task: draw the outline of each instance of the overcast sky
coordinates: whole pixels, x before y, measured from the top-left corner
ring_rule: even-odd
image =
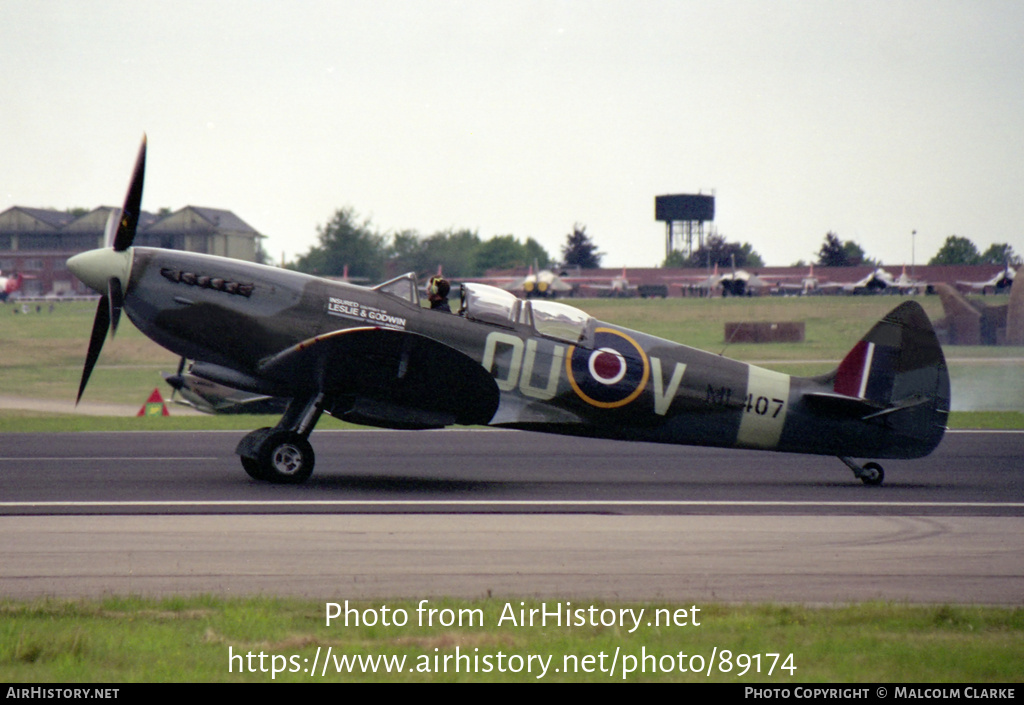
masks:
[[[307,251],[336,209],[349,206],[382,231],[469,228],[485,239],[503,234],[535,238],[556,258],[574,223],[584,223],[609,267],[659,265],[664,258],[664,226],[654,220],[654,196],[669,193],[716,193],[716,228],[731,241],[750,242],[770,265],[813,259],[830,229],[888,265],[910,264],[916,231],[916,263],[927,262],[949,234],[967,236],[982,250],[997,241],[1024,253],[1024,2],[972,0],[644,1],[349,0],[153,2],[0,0],[0,212],[12,206],[87,208],[120,204],[143,131],[150,141],[144,209],[193,205],[230,209],[267,237],[266,247],[274,259]]]

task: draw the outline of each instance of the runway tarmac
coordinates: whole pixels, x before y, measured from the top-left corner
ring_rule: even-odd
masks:
[[[316,432],[312,439],[318,454],[318,469],[306,486],[284,487],[255,483],[244,475],[232,450],[241,433],[0,435],[0,594],[10,597],[204,593],[297,595],[329,599],[476,596],[828,603],[873,600],[940,603],[1021,604],[1024,599],[1024,433],[950,433],[933,456],[918,461],[886,461],[886,485],[866,488],[835,458],[607,442],[510,432],[460,430],[439,432]]]

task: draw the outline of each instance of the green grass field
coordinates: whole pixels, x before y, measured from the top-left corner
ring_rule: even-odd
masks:
[[[52,313],[44,306],[41,313],[14,314],[21,306],[0,305],[0,394],[48,399],[75,400],[95,311],[95,303],[58,303]],[[161,370],[174,372],[179,359],[143,336],[130,322],[123,318],[116,337],[107,340],[87,393],[92,401],[128,403],[142,402],[153,388],[164,384],[159,374]],[[140,390],[146,390],[140,400]]]
[[[430,604],[466,617],[462,624],[418,626],[415,601],[387,601],[392,616],[404,610],[410,621],[405,627],[325,624],[326,603],[272,598],[232,599],[200,597],[159,600],[116,598],[99,601],[0,602],[0,680],[10,683],[262,682],[710,682],[794,684],[817,683],[1001,683],[1022,681],[1024,610],[1017,608],[895,605],[872,603],[844,606],[700,605],[699,626],[642,626],[636,630],[588,624],[570,627],[497,624],[506,607],[541,608],[537,599],[436,600]],[[375,673],[364,664],[337,671],[342,656],[405,658],[404,669],[388,672],[379,661]],[[648,617],[660,608],[674,614],[679,605],[599,602],[598,609],[645,609]],[[324,663],[328,647],[334,655],[326,672],[309,673],[312,662]],[[382,602],[349,605],[379,613]],[[469,655],[455,674],[456,654]],[[610,673],[615,653],[617,669]]]

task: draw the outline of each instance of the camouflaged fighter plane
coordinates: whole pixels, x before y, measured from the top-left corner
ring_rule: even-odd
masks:
[[[813,378],[791,377],[599,321],[575,308],[554,301],[520,300],[507,291],[480,284],[465,284],[459,314],[423,308],[412,273],[369,288],[220,257],[132,246],[140,210],[146,146],[144,139],[121,217],[108,226],[108,247],[76,255],[67,264],[77,277],[101,294],[78,395],[80,400],[107,334],[115,332],[122,308],[143,333],[173,352],[193,360],[191,374],[240,391],[290,399],[279,425],[250,432],[236,447],[244,468],[253,478],[282,484],[306,481],[314,467],[314,452],[307,438],[323,413],[362,424],[403,429],[433,429],[455,424],[477,424],[612,439],[757,449],[838,456],[865,484],[879,485],[885,475],[877,463],[856,464],[850,457],[913,458],[929,454],[942,439],[950,403],[949,379],[943,354],[923,309],[915,302],[904,302],[874,326],[831,374]]]

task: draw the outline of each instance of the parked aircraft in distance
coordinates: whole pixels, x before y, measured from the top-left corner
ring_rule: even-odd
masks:
[[[403,275],[370,288],[216,256],[133,246],[142,194],[146,144],[143,140],[120,220],[109,231],[109,246],[74,256],[67,265],[78,278],[101,294],[78,392],[80,400],[108,333],[115,334],[122,309],[144,334],[168,349],[193,361],[189,374],[235,390],[290,400],[278,425],[249,432],[236,446],[243,468],[253,479],[294,484],[308,479],[316,459],[308,437],[323,413],[358,423],[391,428],[432,429],[457,424],[475,424],[619,440],[742,448],[838,456],[864,484],[879,485],[885,476],[878,462],[856,463],[852,457],[913,458],[928,455],[942,439],[950,406],[949,379],[942,350],[923,309],[913,300],[896,307],[855,344],[833,372],[817,377],[795,377],[739,362],[594,319],[581,310],[550,300],[524,300],[491,285],[463,284],[459,314],[424,309],[414,274]]]
[[[573,291],[573,286],[563,280],[560,276],[549,270],[540,270],[534,274],[532,267],[530,272],[524,277],[509,284],[505,289],[512,292],[522,292],[526,298],[554,298],[559,295],[567,295]]]
[[[1004,269],[988,280],[979,282],[957,281],[958,285],[986,294],[991,290],[994,293],[1001,293],[1012,287],[1017,272],[1007,264]]]
[[[723,296],[746,296],[753,295],[757,292],[770,286],[770,284],[758,275],[750,273],[743,269],[739,269],[721,276],[719,284],[722,288]]]
[[[784,281],[777,283],[777,289],[783,292],[801,295],[809,295],[817,292],[819,284],[819,280],[814,273],[814,265],[811,263],[807,274],[802,277],[800,283],[793,283]]]
[[[21,288],[25,277],[19,273],[9,277],[2,276],[0,272],[0,302],[6,302],[10,296]]]
[[[624,266],[621,274],[604,281],[597,281],[591,280],[585,283],[579,285],[581,290],[585,295],[596,294],[597,296],[623,298],[635,296],[638,294],[638,288],[630,283]]]
[[[879,293],[893,286],[895,280],[891,274],[879,266],[866,276],[854,283],[826,282],[819,284],[819,288],[826,291],[837,290],[847,294],[870,294]]]
[[[716,290],[720,288],[723,297],[734,296],[747,296],[754,295],[771,286],[766,280],[741,268],[737,269],[735,265],[735,257],[730,271],[724,274],[719,272],[719,266],[716,262],[710,275],[692,284],[681,284],[684,290],[693,289],[706,291],[708,296],[712,296]]]
[[[900,275],[893,280],[890,286],[894,288],[901,294],[916,294],[924,292],[928,288],[928,283],[923,281],[917,280],[907,274],[905,264],[901,270]]]

